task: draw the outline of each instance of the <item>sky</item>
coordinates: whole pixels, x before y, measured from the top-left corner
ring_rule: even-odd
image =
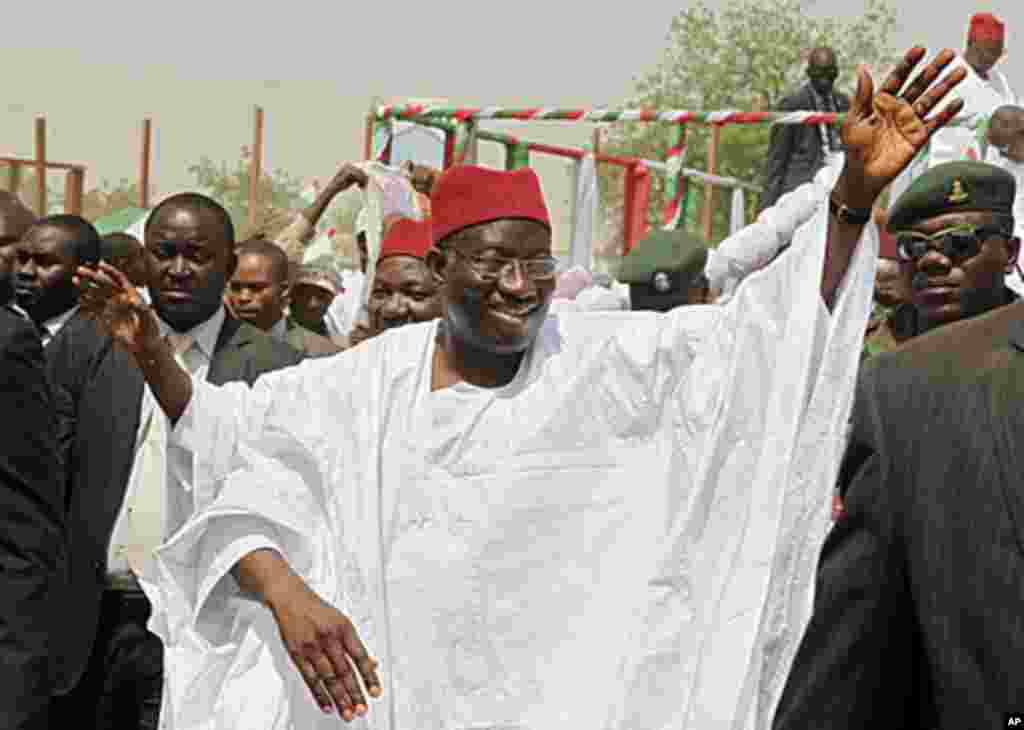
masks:
[[[229,0],[132,0],[98,0],[88,3],[6,3],[4,21],[8,29],[0,56],[5,75],[0,102],[0,154],[33,156],[33,117],[47,116],[49,158],[88,165],[86,186],[137,176],[142,118],[153,117],[153,177],[157,195],[187,188],[193,181],[186,168],[204,156],[230,162],[253,137],[253,105],[264,107],[266,161],[299,177],[326,180],[340,164],[362,155],[363,119],[372,99],[441,98],[472,106],[619,106],[632,90],[633,78],[658,63],[671,19],[688,5],[664,0],[605,3],[577,0],[520,0],[507,6],[461,0],[438,3],[394,1],[389,3],[304,2],[275,5]],[[979,9],[994,12],[1008,24],[1008,55],[1001,67],[1019,94],[1024,91],[1024,50],[1015,55],[1014,28],[1024,37],[1024,3],[1014,0],[968,4],[909,0],[899,3],[897,46],[961,47],[968,16]],[[534,140],[582,146],[591,139],[588,125],[545,123],[510,130]],[[566,205],[570,192],[564,163],[546,160],[536,165],[553,208]],[[864,11],[863,0],[818,0],[811,11],[818,16],[854,17]],[[483,147],[482,162],[500,164],[497,149]]]

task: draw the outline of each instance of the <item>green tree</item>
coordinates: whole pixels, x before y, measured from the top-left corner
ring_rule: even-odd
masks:
[[[35,211],[37,191],[36,182],[36,169],[27,166],[22,166],[17,194],[28,207]],[[55,188],[51,175],[47,175],[47,214],[60,213],[64,211],[64,197],[63,188]],[[0,174],[3,190],[11,190],[12,167],[8,165],[3,165]]]
[[[856,64],[866,63],[875,75],[889,68],[897,57],[892,42],[897,17],[892,0],[868,0],[863,14],[855,19],[817,18],[809,14],[812,0],[730,0],[717,12],[700,0],[674,18],[667,36],[667,46],[657,66],[637,78],[634,95],[626,101],[626,106],[710,111],[727,109],[756,110],[771,108],[803,82],[806,53],[813,47],[825,45],[836,49],[841,67],[836,87],[852,94]],[[769,133],[769,125],[731,125],[722,128],[715,169],[718,174],[760,184]],[[609,152],[661,159],[671,140],[668,125],[631,123],[610,128],[607,147]],[[711,131],[703,125],[689,124],[685,167],[707,170],[707,151]],[[717,191],[713,211],[713,242],[718,242],[727,235],[730,204],[728,193]],[[607,205],[619,210],[622,203],[622,175],[617,171],[602,169],[602,192]],[[663,177],[654,178],[648,216],[653,225],[659,225],[665,199]],[[756,206],[755,195],[747,194],[748,218]],[[690,183],[691,194],[703,195],[703,183]]]
[[[196,164],[190,166],[187,171],[194,177],[199,188],[222,204],[231,215],[239,241],[257,234],[272,236],[285,227],[295,213],[305,206],[301,193],[302,185],[300,180],[279,169],[269,174],[262,174],[258,184],[256,219],[254,225],[249,222],[249,163],[247,159],[247,150],[243,149],[242,157],[231,165],[225,162],[217,163],[205,156]]]
[[[117,184],[113,184],[108,180],[104,180],[100,186],[84,193],[82,201],[82,216],[88,220],[93,221],[126,208],[137,207],[138,203],[138,183],[123,177]]]

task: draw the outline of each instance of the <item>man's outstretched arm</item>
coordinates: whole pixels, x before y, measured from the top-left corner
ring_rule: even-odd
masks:
[[[233,572],[242,589],[258,597],[273,613],[288,653],[319,706],[328,713],[336,707],[347,722],[357,715],[365,715],[369,708],[362,686],[371,697],[380,697],[382,693],[381,683],[376,671],[377,662],[371,658],[348,617],[322,600],[290,567],[279,553],[271,549],[259,549],[248,554],[237,563]]]
[[[933,89],[928,89],[955,58],[954,52],[948,49],[941,52],[907,85],[911,73],[924,57],[925,49],[916,46],[907,53],[876,94],[873,81],[864,66],[858,67],[858,88],[841,130],[846,151],[844,167],[831,193],[831,210],[827,251],[822,276],[821,295],[830,308],[851,261],[854,251],[879,195],[916,156],[935,132],[953,119],[964,104],[958,98],[932,116],[927,116],[967,74],[961,67],[948,74]]]

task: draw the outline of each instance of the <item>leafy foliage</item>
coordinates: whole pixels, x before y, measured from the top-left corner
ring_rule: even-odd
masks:
[[[877,78],[879,70],[887,70],[897,57],[891,41],[897,18],[892,0],[868,0],[864,14],[852,20],[814,17],[810,0],[731,0],[717,13],[700,0],[674,18],[667,36],[666,48],[657,67],[637,77],[634,96],[626,101],[626,106],[703,111],[734,109],[749,111],[771,108],[803,82],[806,54],[816,46],[830,46],[837,52],[841,69],[836,88],[852,94],[856,64],[865,63]],[[732,125],[722,128],[715,173],[759,184],[770,131],[768,125]],[[624,124],[609,129],[608,152],[660,159],[670,142],[670,129],[664,124]],[[706,170],[710,129],[699,125],[689,125],[685,166]],[[729,194],[717,191],[713,211],[713,241],[719,241],[728,234]],[[602,192],[607,205],[620,210],[623,193],[620,173],[602,168]],[[665,200],[663,180],[655,178],[648,214],[653,226],[658,224]],[[753,194],[748,194],[748,218],[757,204]],[[691,191],[703,191],[703,184],[691,184]]]

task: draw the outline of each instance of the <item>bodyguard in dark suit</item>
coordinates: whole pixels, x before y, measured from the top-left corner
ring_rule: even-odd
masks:
[[[959,729],[1005,727],[1002,714],[1024,710],[1024,451],[1024,303],[1015,303],[939,327],[869,361],[858,385],[852,433],[838,484],[846,508],[826,540],[819,562],[814,611],[793,664],[773,725],[776,730],[890,728]],[[1001,272],[1016,255],[1020,242],[1012,238],[1013,220],[1008,217],[1013,195],[998,170],[952,164],[936,167],[959,172],[942,180],[920,178],[904,195],[915,195],[896,222],[920,219],[915,255],[994,260],[992,271]],[[957,311],[964,319],[981,310],[977,296],[999,297],[1000,289],[994,286],[964,296],[946,286],[933,286],[928,309],[932,315]]]
[[[143,459],[156,418],[165,418],[147,390],[134,358],[111,338],[99,323],[80,313],[70,320],[47,350],[49,369],[69,408],[73,434],[69,449],[69,490],[68,509],[71,577],[61,604],[75,607],[75,621],[64,622],[58,635],[61,662],[57,697],[54,702],[55,718],[79,728],[157,728],[162,688],[162,647],[158,638],[145,628],[151,608],[135,577],[144,565],[132,557],[133,528],[149,476]],[[298,363],[298,353],[226,314],[221,300],[233,261],[234,233],[229,216],[217,203],[203,196],[184,194],[167,199],[155,208],[146,227],[146,249],[151,279],[149,290],[163,333],[170,338],[188,336],[180,358],[196,376],[218,384],[236,380],[252,383],[264,372]],[[166,449],[165,538],[187,517],[191,464],[176,461],[173,450]]]
[[[771,207],[782,195],[811,180],[826,161],[826,152],[839,152],[841,148],[837,127],[826,125],[803,125],[779,124],[772,127],[764,175],[764,186],[759,205],[760,211]],[[777,110],[785,112],[794,111],[844,112],[849,111],[849,97],[833,89],[838,73],[836,55],[831,48],[816,48],[810,53],[806,72],[809,80],[799,91],[781,100]]]
[[[7,421],[0,451],[0,727],[11,730],[46,730],[50,727],[49,698],[53,685],[51,659],[55,646],[51,637],[58,617],[56,593],[65,568],[65,546],[63,498],[63,469],[58,455],[57,428],[51,389],[46,377],[42,349],[37,332],[31,322],[5,305],[0,306],[0,411]],[[5,256],[0,265],[0,285],[7,291],[0,296],[5,302],[11,293],[8,282]]]

